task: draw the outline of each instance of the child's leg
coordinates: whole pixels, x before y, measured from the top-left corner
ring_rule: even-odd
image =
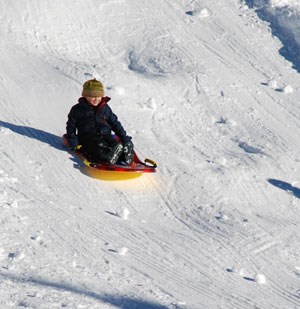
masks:
[[[110,152],[110,148],[108,144],[101,138],[97,136],[92,136],[94,137],[87,137],[82,144],[83,146],[83,151],[88,154],[87,155],[88,159],[94,162],[101,162],[106,161],[106,155]]]
[[[123,151],[123,147],[121,143],[120,143],[111,135],[107,135],[103,137],[108,146],[109,144],[110,151],[107,155],[106,157],[107,161],[108,162],[113,165],[116,164],[119,158]]]
[[[106,162],[114,165],[117,161],[123,150],[123,146],[115,140],[112,136],[110,138],[109,136],[105,137],[106,138],[95,136],[97,137],[90,138],[86,140],[83,146],[84,147],[84,151],[88,153],[90,155],[90,159],[94,162]]]
[[[115,165],[117,162],[119,158],[123,151],[123,147],[122,144],[118,143],[116,143],[111,149],[108,155],[107,156],[108,162],[113,165]]]
[[[106,135],[102,137],[105,142],[111,147],[115,146],[118,142],[118,140],[113,137],[115,136],[110,135]]]
[[[125,159],[125,161],[127,165],[131,165],[133,163],[134,157],[134,147],[132,142],[130,141],[125,143],[124,143],[123,147],[123,151]]]

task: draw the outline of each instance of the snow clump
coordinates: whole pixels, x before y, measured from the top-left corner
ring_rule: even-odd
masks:
[[[128,252],[128,248],[127,247],[123,247],[119,250],[119,254],[123,256],[125,256]]]
[[[275,79],[271,79],[270,81],[269,79],[268,86],[271,87],[273,89],[277,89],[278,87],[278,83]]]
[[[206,8],[203,8],[203,10],[202,8],[198,14],[199,17],[202,18],[207,18],[211,15],[210,11]]]
[[[288,85],[287,85],[283,87],[282,91],[285,93],[292,93],[293,91],[293,90],[292,86]]]
[[[129,209],[128,208],[125,208],[121,209],[119,213],[118,212],[119,217],[125,220],[127,220],[130,213]]]
[[[265,275],[261,274],[257,274],[255,277],[255,281],[259,284],[264,284],[266,283],[266,279]]]

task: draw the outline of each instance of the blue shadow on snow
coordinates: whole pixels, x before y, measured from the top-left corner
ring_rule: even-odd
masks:
[[[274,179],[268,179],[268,182],[274,186],[288,192],[290,192],[296,197],[300,199],[300,189],[296,187],[295,187],[288,183],[280,180]]]
[[[116,296],[107,294],[103,295],[72,285],[65,283],[52,282],[48,280],[31,277],[19,276],[11,274],[5,273],[0,273],[0,278],[18,283],[19,282],[22,284],[26,283],[46,287],[51,288],[65,292],[65,291],[77,294],[85,297],[89,297],[105,303],[107,303],[119,308],[126,309],[167,309],[167,307],[159,304],[147,301],[140,299],[129,298],[128,296]]]
[[[0,127],[2,127],[7,128],[16,133],[25,136],[29,138],[35,139],[41,142],[49,145],[54,148],[58,150],[65,151],[67,151],[66,147],[63,145],[62,141],[62,137],[53,134],[42,130],[26,126],[13,124],[8,122],[2,121],[0,119]],[[80,159],[73,154],[71,159],[74,163],[74,167],[78,169],[81,169],[82,163]],[[82,173],[86,174],[83,169]]]
[[[269,5],[269,1],[264,1],[264,4],[257,8],[254,0],[244,0],[248,7],[254,9],[260,19],[269,23],[270,28],[273,36],[276,36],[281,42],[283,46],[279,51],[279,54],[287,60],[292,63],[294,69],[300,74],[300,44],[296,40],[291,30],[282,27],[279,23],[274,15],[272,15],[268,9],[270,4]],[[281,11],[286,9],[284,7]],[[300,18],[300,17],[294,17],[295,18]]]
[[[46,132],[42,130],[26,126],[13,124],[8,122],[2,121],[0,119],[0,127],[8,128],[9,129],[14,132],[27,137],[30,138],[35,139],[39,141],[47,144],[54,148],[58,149],[59,150],[64,150],[62,143],[61,137],[58,136],[51,133]]]

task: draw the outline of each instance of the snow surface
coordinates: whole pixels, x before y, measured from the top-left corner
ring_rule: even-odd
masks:
[[[140,308],[145,309],[168,308],[180,309],[229,308],[300,308],[300,186],[299,173],[300,81],[297,50],[299,39],[299,1],[248,1],[226,0],[212,1],[130,0],[65,0],[21,1],[0,1],[0,105],[1,109],[0,128],[1,148],[0,159],[0,308]],[[151,157],[158,162],[158,173],[128,181],[109,182],[93,178],[77,159],[63,149],[60,137],[64,132],[67,114],[80,95],[82,83],[92,77],[101,78],[112,100],[110,104],[133,139],[140,157]]]

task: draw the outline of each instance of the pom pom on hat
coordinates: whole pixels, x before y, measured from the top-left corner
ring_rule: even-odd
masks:
[[[85,82],[83,85],[82,96],[85,97],[104,97],[104,88],[102,83],[95,78]]]

